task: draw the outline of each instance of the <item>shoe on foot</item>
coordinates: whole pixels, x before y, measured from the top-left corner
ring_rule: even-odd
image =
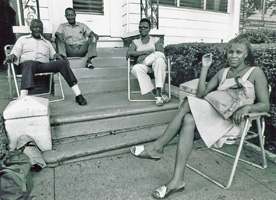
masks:
[[[76,96],[76,102],[80,105],[82,106],[87,105],[87,102],[81,93],[80,95]]]
[[[157,160],[155,161],[160,160],[161,157],[154,157],[149,154],[144,147],[144,145],[139,145],[137,146],[132,146],[130,149],[131,154],[137,157],[142,158],[155,160]]]
[[[94,69],[94,67],[91,61],[87,61],[86,64],[86,68],[93,69]]]
[[[162,97],[155,97],[157,107],[158,106],[163,106],[164,103]]]
[[[163,94],[162,93],[161,97],[164,103],[168,103],[170,100],[168,96]]]
[[[183,186],[177,189],[170,189],[166,186],[163,186],[159,188],[153,193],[153,197],[157,199],[163,199],[168,197],[172,194],[178,192],[180,192],[184,191],[185,187],[185,183]]]

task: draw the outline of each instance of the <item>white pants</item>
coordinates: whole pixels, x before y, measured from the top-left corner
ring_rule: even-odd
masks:
[[[158,58],[153,62],[152,67],[149,67],[143,64],[135,64],[132,69],[132,73],[138,80],[142,95],[146,94],[154,89],[154,84],[153,86],[150,76],[147,74],[152,72],[154,72],[155,80],[155,84],[156,88],[163,88],[165,80],[166,75],[165,71],[166,71],[167,66],[164,59],[160,58]]]

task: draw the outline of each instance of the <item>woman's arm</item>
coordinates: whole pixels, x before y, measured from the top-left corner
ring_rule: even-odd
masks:
[[[155,50],[160,52],[164,53],[164,48],[160,41],[161,40],[158,40],[155,45]]]
[[[201,98],[203,97],[211,91],[215,89],[218,86],[219,80],[218,78],[220,73],[222,72],[219,71],[206,85],[206,79],[208,72],[208,70],[212,63],[212,54],[208,53],[210,54],[205,54],[202,58],[202,67],[200,76],[197,91],[197,97]]]
[[[136,51],[136,45],[134,43],[133,41],[128,49],[127,54],[128,57],[133,56],[135,57],[143,55],[148,55],[152,53],[151,51]]]
[[[246,105],[234,112],[232,119],[235,124],[240,124],[244,119],[245,115],[251,112],[265,112],[269,111],[270,107],[268,89],[268,85],[267,80],[263,71],[261,68],[256,68],[252,73],[250,77],[249,76],[249,80],[253,82],[255,87],[256,103],[251,105]]]

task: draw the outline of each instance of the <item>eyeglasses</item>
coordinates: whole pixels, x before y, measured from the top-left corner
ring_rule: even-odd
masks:
[[[145,26],[139,26],[139,29],[149,29],[149,27]]]

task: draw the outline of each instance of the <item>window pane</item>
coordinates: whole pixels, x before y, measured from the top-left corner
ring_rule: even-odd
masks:
[[[171,5],[176,6],[176,0],[159,0],[159,4],[164,5]],[[152,0],[152,3],[156,3],[158,1],[156,0]]]
[[[103,0],[73,0],[73,7],[76,11],[87,12],[101,14],[103,14]]]
[[[206,8],[207,10],[211,10],[218,11],[227,12],[227,10],[228,0],[206,0]]]
[[[180,0],[180,6],[186,7],[199,8],[203,8],[204,2],[204,0]]]

